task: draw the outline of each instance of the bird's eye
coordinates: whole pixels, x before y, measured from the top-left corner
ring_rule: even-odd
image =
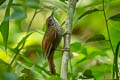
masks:
[[[49,21],[52,21],[52,18],[49,18]]]

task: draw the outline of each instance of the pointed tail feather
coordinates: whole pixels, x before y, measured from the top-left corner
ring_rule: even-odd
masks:
[[[51,74],[54,75],[56,74],[55,65],[54,64],[53,57],[54,51],[51,51],[50,55],[48,57],[48,62]]]

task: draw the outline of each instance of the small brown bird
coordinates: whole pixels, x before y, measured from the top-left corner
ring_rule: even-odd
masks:
[[[43,56],[48,59],[49,69],[50,67],[51,74],[55,75],[56,73],[55,67],[54,64],[53,57],[54,53],[60,42],[62,38],[62,28],[58,21],[56,19],[53,15],[54,15],[54,11],[52,11],[51,15],[47,18],[46,23],[46,28],[47,26],[46,31],[43,38],[42,43]]]

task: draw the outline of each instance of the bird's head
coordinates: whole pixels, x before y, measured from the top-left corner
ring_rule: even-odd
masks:
[[[54,13],[54,10],[53,10],[50,16],[47,18],[46,23],[47,27],[53,26],[55,24],[54,15],[53,17]]]

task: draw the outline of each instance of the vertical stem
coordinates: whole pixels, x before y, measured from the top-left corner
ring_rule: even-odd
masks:
[[[37,9],[35,9],[35,11],[31,20],[28,26],[26,33],[29,33],[30,31],[31,26],[34,19],[37,13]],[[20,49],[19,48],[19,52],[22,48],[23,50],[24,44],[25,46],[26,41],[24,41]]]
[[[114,71],[116,75],[116,79],[119,80],[119,74],[118,61],[118,55],[119,51],[120,41],[119,41],[116,48],[114,59],[114,70],[116,71]]]
[[[33,16],[28,26],[26,34],[27,33],[29,32],[33,21],[37,13],[37,9],[35,9]]]
[[[114,59],[113,64],[113,80],[114,78],[114,74],[115,76],[114,69],[115,65],[114,67],[115,55],[114,48],[113,48],[111,39],[109,30],[108,21],[106,15],[105,9],[104,0],[103,1],[103,11],[106,24],[107,31],[109,40],[110,45],[113,53],[114,58],[113,61]]]
[[[26,33],[29,33],[32,23],[37,13],[37,9],[36,8],[33,16],[28,26]],[[18,54],[17,54],[17,52],[10,63],[10,67],[12,65],[16,58]],[[24,46],[26,41],[24,41],[21,47],[18,51],[18,53],[21,51],[21,48],[22,50]]]
[[[110,45],[112,49],[113,55],[114,53],[114,48],[113,48],[111,39],[110,34],[108,23],[108,21],[106,15],[104,4],[104,0],[103,1],[103,11],[106,24],[108,35],[109,40],[110,44]]]
[[[62,79],[67,80],[68,67],[68,63],[69,59],[70,50],[67,49],[70,49],[70,43],[71,37],[72,27],[73,15],[75,10],[76,4],[78,0],[69,0],[69,5],[68,14],[66,22],[65,34],[66,33],[64,37],[64,47],[65,51],[63,53],[62,60],[61,69],[61,73],[60,74],[61,78],[64,78]]]

